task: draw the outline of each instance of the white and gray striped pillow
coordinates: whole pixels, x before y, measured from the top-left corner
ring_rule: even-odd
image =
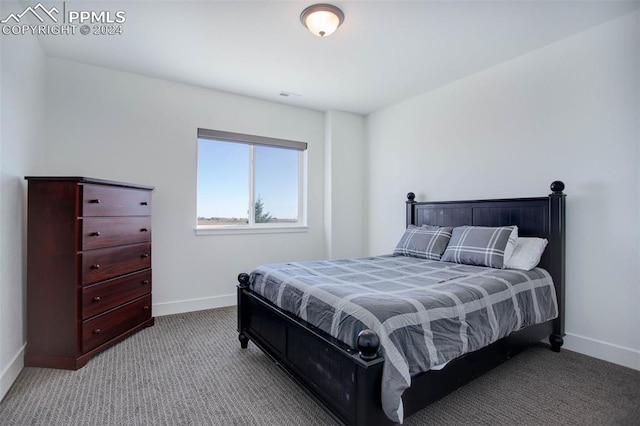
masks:
[[[453,229],[452,236],[450,241],[442,257],[442,261],[481,266],[486,266],[500,269],[504,267],[505,259],[505,252],[515,226],[493,227],[467,226],[461,226]]]
[[[417,227],[409,224],[393,253],[397,255],[409,256],[431,260],[440,260],[448,244],[452,234],[453,227],[447,227],[427,226]]]

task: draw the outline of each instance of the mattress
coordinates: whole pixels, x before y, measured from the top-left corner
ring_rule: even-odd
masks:
[[[250,288],[277,306],[297,316],[354,348],[357,334],[364,329],[372,329],[380,338],[380,353],[385,359],[382,384],[382,408],[391,421],[403,422],[402,394],[411,384],[411,377],[469,352],[482,348],[522,328],[554,319],[558,313],[555,289],[549,273],[540,267],[529,271],[498,269],[427,260],[404,256],[385,255],[374,257],[290,263],[269,264],[258,267],[251,273]]]

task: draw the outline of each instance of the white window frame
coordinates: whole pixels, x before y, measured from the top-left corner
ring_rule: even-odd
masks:
[[[304,232],[308,230],[306,213],[307,197],[307,143],[281,139],[222,131],[198,128],[197,141],[198,145],[200,139],[245,144],[250,146],[249,173],[249,223],[245,225],[199,225],[196,213],[196,235],[244,234],[251,233],[279,233]],[[254,223],[255,217],[255,145],[292,149],[298,150],[298,223]]]

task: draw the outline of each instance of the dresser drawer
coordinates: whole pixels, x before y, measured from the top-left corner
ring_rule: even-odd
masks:
[[[84,287],[82,291],[82,318],[85,319],[113,308],[151,292],[151,270],[141,272]]]
[[[151,241],[151,216],[125,216],[123,217],[91,217],[82,219],[82,249],[84,250],[121,245]]]
[[[83,191],[82,216],[146,216],[151,214],[151,191],[143,190],[84,184]]]
[[[148,295],[99,316],[83,322],[82,327],[82,348],[83,352],[87,352],[112,339],[141,323],[151,318],[151,295]]]
[[[82,269],[81,273],[83,285],[93,283],[137,271],[149,268],[151,267],[151,243],[142,243],[110,248],[105,248],[86,251],[81,253],[82,261]]]

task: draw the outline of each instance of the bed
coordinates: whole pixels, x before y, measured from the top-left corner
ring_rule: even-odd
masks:
[[[275,361],[340,423],[358,425],[384,425],[396,423],[505,361],[530,345],[548,338],[552,350],[559,351],[563,343],[564,329],[564,294],[565,204],[564,183],[557,181],[551,184],[552,193],[546,197],[438,202],[417,202],[413,193],[409,193],[406,202],[406,235],[415,228],[447,227],[455,229],[454,233],[473,227],[517,227],[519,237],[540,237],[548,241],[538,266],[529,276],[523,273],[515,274],[505,270],[443,262],[418,262],[412,257],[384,256],[373,258],[343,259],[334,264],[317,262],[323,273],[307,272],[314,262],[289,264],[281,271],[274,265],[263,265],[249,274],[240,274],[238,278],[238,328],[241,347],[246,348],[250,340]],[[528,321],[529,314],[524,314],[517,326],[503,330],[496,327],[486,333],[486,338],[471,339],[460,355],[450,359],[427,345],[423,357],[426,371],[401,371],[400,378],[409,376],[409,382],[396,391],[401,395],[399,409],[395,412],[394,395],[389,396],[389,387],[398,387],[398,357],[393,348],[410,349],[417,346],[412,340],[404,347],[395,340],[393,347],[388,336],[367,315],[358,317],[361,307],[351,308],[351,301],[359,299],[357,294],[345,295],[343,300],[324,297],[327,305],[309,308],[312,313],[280,303],[280,299],[301,299],[305,304],[319,294],[327,295],[332,280],[342,280],[348,275],[343,272],[363,269],[369,277],[386,275],[391,269],[410,268],[412,280],[427,279],[414,273],[416,269],[425,270],[428,277],[469,272],[472,278],[458,278],[463,285],[469,287],[471,280],[485,279],[485,269],[499,274],[493,279],[500,283],[506,280],[504,274],[517,275],[530,291],[526,294],[551,293],[556,312],[536,308],[537,321]],[[278,276],[295,274],[284,287],[293,289],[292,297],[280,290],[265,291]],[[303,281],[321,280],[317,284],[322,290],[305,290]],[[516,306],[521,303],[510,286],[500,294],[514,293],[507,297]],[[335,288],[338,292],[347,291],[346,287],[358,287],[361,282],[351,282]],[[339,309],[358,318],[350,323],[346,314],[337,318],[333,315]],[[370,298],[362,298],[368,314]],[[334,332],[336,323],[348,331]],[[326,325],[316,318],[329,318]],[[354,281],[362,280],[362,275],[354,275]],[[406,282],[395,277],[399,286]],[[469,329],[475,329],[475,325],[469,320]],[[454,346],[465,346],[455,340]],[[442,360],[447,362],[443,365],[435,365]],[[449,243],[448,251],[456,244]],[[436,324],[433,335],[439,332]]]

